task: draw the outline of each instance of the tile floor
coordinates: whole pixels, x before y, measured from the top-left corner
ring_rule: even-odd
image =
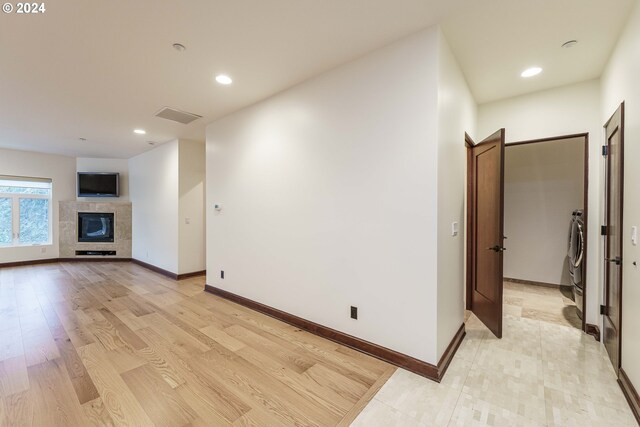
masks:
[[[448,370],[443,381],[439,384],[399,368],[351,425],[356,427],[395,426],[419,427],[438,426],[637,426],[635,420],[619,387],[604,347],[590,336],[567,324],[551,323],[552,318],[560,322],[558,317],[543,317],[532,319],[515,310],[504,312],[504,335],[502,340],[496,339],[474,315],[470,315],[466,323],[467,334]],[[505,298],[523,298],[521,287],[516,284],[515,289],[505,289]],[[527,305],[523,300],[522,305],[510,304],[524,309]]]
[[[503,313],[510,316],[527,318],[535,320],[541,320],[552,323],[580,328],[582,327],[582,322],[578,315],[577,308],[574,301],[571,298],[570,288],[557,288],[510,282],[504,281],[504,298]]]

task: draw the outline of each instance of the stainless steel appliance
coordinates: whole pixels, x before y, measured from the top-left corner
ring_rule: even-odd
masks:
[[[575,210],[572,214],[571,218],[569,236],[568,254],[569,272],[572,281],[574,298],[577,307],[578,315],[582,320],[583,296],[584,290],[583,288],[584,262],[584,231],[583,210]]]

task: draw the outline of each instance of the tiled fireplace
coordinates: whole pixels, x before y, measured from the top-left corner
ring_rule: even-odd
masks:
[[[131,203],[86,202],[64,201],[59,203],[59,230],[60,258],[94,258],[108,253],[107,257],[120,258],[131,258],[131,218],[132,212]]]

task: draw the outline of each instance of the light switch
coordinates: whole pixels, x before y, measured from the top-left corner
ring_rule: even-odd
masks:
[[[631,241],[634,246],[638,245],[637,244],[638,237],[637,236],[637,226],[632,226],[631,229]]]
[[[459,223],[457,222],[453,222],[452,224],[451,235],[453,236],[457,236],[459,232]]]

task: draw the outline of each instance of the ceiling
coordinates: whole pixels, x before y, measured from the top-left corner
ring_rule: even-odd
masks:
[[[462,13],[454,14],[443,22],[442,27],[448,41],[455,54],[478,104],[600,77],[628,17],[637,0],[478,0],[469,2]],[[527,79],[520,77],[521,71],[533,66],[543,67],[541,75]],[[570,40],[578,40],[577,44],[570,48],[561,48],[562,43]]]
[[[191,0],[187,1],[129,0],[63,0],[47,3],[44,15],[1,14],[0,25],[0,147],[64,154],[75,156],[128,158],[151,148],[147,141],[161,143],[178,137],[203,141],[206,124],[283,90],[331,68],[423,28],[440,22],[478,102],[482,102],[598,77],[635,0],[345,0]],[[153,116],[164,105],[204,116],[187,126]],[[526,81],[518,77],[523,68],[535,64],[545,68],[541,76]],[[213,75],[226,72],[235,80],[231,86],[216,85]],[[576,38],[580,43],[572,49],[560,49],[561,42]],[[176,42],[186,45],[186,51],[180,53],[171,47]],[[147,135],[134,135],[134,128],[147,129]]]

